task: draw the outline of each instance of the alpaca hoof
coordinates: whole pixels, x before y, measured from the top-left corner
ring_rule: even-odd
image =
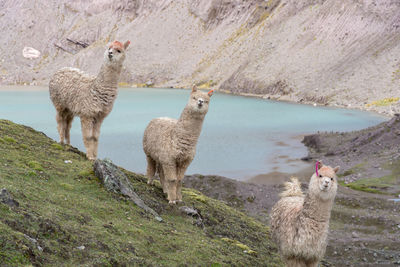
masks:
[[[175,205],[176,203],[175,199],[174,201],[171,201],[170,199],[169,204],[171,205]]]
[[[182,199],[178,199],[177,198],[176,203],[182,203],[183,202]]]
[[[150,180],[148,180],[147,183],[149,185],[154,185],[154,181]]]
[[[88,160],[93,161],[97,160],[96,159],[96,157],[91,157],[87,156]]]

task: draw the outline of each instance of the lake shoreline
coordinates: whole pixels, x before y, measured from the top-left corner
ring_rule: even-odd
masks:
[[[241,93],[236,93],[228,91],[229,90],[216,89],[215,93],[216,92],[229,95],[262,99],[281,102],[286,103],[292,103],[311,106],[315,106],[337,108],[370,112],[380,115],[384,117],[389,118],[393,117],[395,113],[391,109],[390,105],[385,107],[374,107],[372,106],[367,108],[364,103],[364,105],[351,106],[350,102],[346,104],[342,104],[336,103],[332,104],[328,103],[324,104],[320,104],[316,102],[306,101],[302,99],[295,98],[290,98],[287,96],[273,95],[263,94]],[[0,91],[13,91],[16,89],[8,89],[10,88],[21,87],[16,90],[21,91],[46,91],[46,89],[42,89],[43,86],[47,88],[48,84],[22,85],[0,85]],[[190,90],[190,88],[172,87],[147,87],[125,86],[120,85],[118,89],[138,89],[142,88],[157,89],[167,89],[186,90]],[[199,87],[200,90],[209,88],[205,88]],[[28,89],[33,87],[34,89]]]

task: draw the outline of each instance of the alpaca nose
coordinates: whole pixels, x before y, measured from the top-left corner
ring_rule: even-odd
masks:
[[[113,55],[113,52],[111,51],[109,51],[108,54],[109,59],[111,59]]]
[[[204,101],[205,100],[199,99],[198,101],[198,105],[201,106],[203,105]]]

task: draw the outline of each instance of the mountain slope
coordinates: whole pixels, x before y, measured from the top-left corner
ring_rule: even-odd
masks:
[[[69,146],[62,146],[33,129],[0,119],[0,188],[4,188],[0,194],[0,266],[19,266],[29,264],[36,266],[100,266],[263,266],[282,266],[268,235],[268,228],[261,223],[227,206],[221,202],[211,199],[194,190],[188,189],[183,190],[185,205],[195,208],[200,214],[200,219],[182,214],[178,208],[169,206],[162,193],[161,188],[148,186],[144,177],[124,170],[136,192],[148,205],[159,213],[163,219],[161,223],[126,199],[105,190],[93,173],[91,162],[85,159],[84,154]]]
[[[52,73],[60,67],[71,66],[78,67],[93,74],[97,72],[107,42],[116,39],[132,41],[122,78],[124,83],[141,85],[145,83],[156,86],[189,87],[193,82],[235,93],[246,94],[256,94],[276,99],[362,108],[391,113],[400,111],[398,92],[400,81],[400,5],[399,1],[385,0],[380,1],[364,0],[339,1],[331,0],[271,0],[267,1],[257,0],[243,1],[239,0],[151,1],[77,1],[27,1],[5,0],[0,3],[0,28],[2,33],[0,51],[0,83],[33,83],[45,84]],[[39,58],[30,60],[22,57],[21,51],[26,46],[34,47],[42,53]],[[376,102],[391,98],[392,102]]]

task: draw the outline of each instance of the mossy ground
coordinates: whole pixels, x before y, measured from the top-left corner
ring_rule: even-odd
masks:
[[[348,187],[355,190],[367,192],[372,193],[385,194],[392,195],[396,197],[400,194],[400,160],[398,160],[389,165],[386,165],[385,168],[391,171],[391,174],[381,177],[363,178],[353,182],[345,184],[342,180],[340,183],[341,185]],[[351,174],[356,173],[359,168],[359,165],[356,165],[355,168],[350,169],[345,172],[344,175],[348,175]]]
[[[275,249],[269,238],[268,229],[265,225],[218,201],[209,198],[194,190],[183,189],[184,204],[198,210],[202,219],[201,225],[196,224],[196,219],[182,214],[177,207],[169,207],[159,186],[148,186],[144,177],[124,170],[136,191],[148,205],[157,211],[165,221],[159,222],[129,201],[105,190],[93,173],[92,162],[86,160],[85,155],[71,146],[61,146],[41,133],[27,127],[15,124],[9,121],[0,120],[0,188],[6,188],[19,203],[19,207],[10,207],[0,202],[0,266],[42,266],[210,266],[282,266]]]

